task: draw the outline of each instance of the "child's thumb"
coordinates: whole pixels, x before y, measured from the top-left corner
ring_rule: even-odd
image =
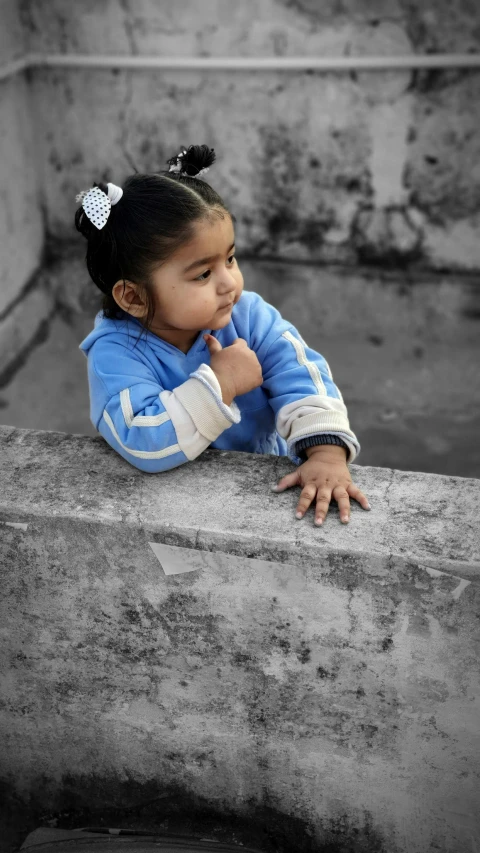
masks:
[[[210,351],[214,351],[221,350],[222,347],[219,341],[211,335],[205,333],[204,338]]]

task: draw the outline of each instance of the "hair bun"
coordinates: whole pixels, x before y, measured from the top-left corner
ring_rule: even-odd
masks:
[[[198,173],[204,169],[209,168],[216,160],[214,149],[205,144],[203,145],[191,145],[187,150],[183,145],[179,153],[166,161],[169,165],[174,166],[181,165],[177,175],[187,175],[191,177],[196,177]]]

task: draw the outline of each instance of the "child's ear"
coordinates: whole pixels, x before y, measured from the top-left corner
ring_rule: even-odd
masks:
[[[112,296],[121,309],[130,314],[136,317],[143,317],[146,312],[146,306],[137,287],[134,283],[127,280],[118,280],[112,288]]]

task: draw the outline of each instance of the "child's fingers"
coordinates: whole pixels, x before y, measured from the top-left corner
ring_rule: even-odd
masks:
[[[352,483],[347,489],[349,495],[359,502],[363,508],[367,510],[371,510],[371,507],[369,503],[368,499],[360,489]]]
[[[342,523],[348,523],[350,518],[350,507],[349,494],[344,486],[337,486],[332,490],[332,495],[337,502]]]
[[[289,488],[293,486],[298,485],[300,481],[298,473],[298,469],[294,470],[296,471],[291,472],[283,477],[277,484],[271,486],[272,491],[279,491],[285,488]]]
[[[321,525],[325,519],[331,502],[332,494],[331,488],[326,487],[324,488],[318,488],[316,501],[315,518],[315,524]]]

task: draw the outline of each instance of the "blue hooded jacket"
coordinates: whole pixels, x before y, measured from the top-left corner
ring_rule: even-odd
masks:
[[[87,358],[90,401],[90,420],[109,445],[130,464],[147,473],[166,471],[195,459],[207,448],[286,456],[299,466],[306,458],[302,448],[318,443],[311,437],[330,435],[334,443],[346,444],[349,454],[346,462],[351,463],[360,452],[360,444],[350,428],[346,406],[325,359],[307,345],[295,327],[283,319],[278,310],[256,293],[244,290],[237,304],[233,306],[230,322],[220,330],[202,329],[187,353],[145,329],[139,321],[125,313],[125,319],[113,320],[104,318],[102,310],[95,316],[94,328],[79,346]],[[209,365],[210,353],[203,335],[208,332],[217,338],[223,349],[241,337],[255,353],[262,368],[262,385],[234,399],[229,407],[223,401],[219,382]]]

